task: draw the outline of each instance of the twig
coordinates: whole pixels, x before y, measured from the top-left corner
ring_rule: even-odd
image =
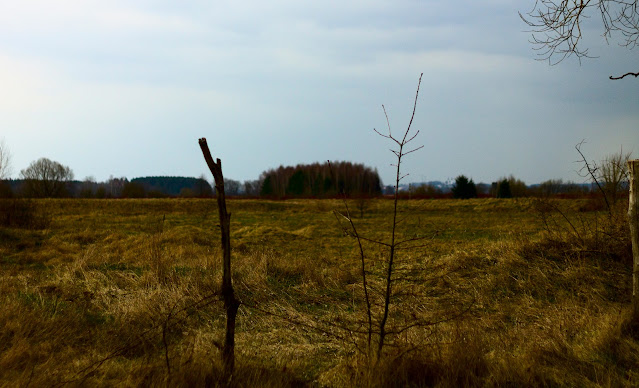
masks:
[[[630,76],[639,77],[639,72],[636,73],[630,72],[627,73],[617,77],[611,76],[608,78],[611,80],[620,80],[626,77],[626,76]]]
[[[575,146],[575,148],[582,158],[584,164],[589,174],[592,178],[603,195],[610,218],[612,218],[612,210],[607,196],[605,190],[601,186],[596,176],[595,177],[596,167],[592,169],[584,155],[580,149],[581,145],[586,141],[583,140]]]

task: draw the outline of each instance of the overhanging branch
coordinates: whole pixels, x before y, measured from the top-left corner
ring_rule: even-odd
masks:
[[[622,79],[627,76],[630,76],[639,77],[639,72],[636,73],[630,72],[627,73],[622,75],[618,77],[610,76],[609,79],[614,80],[618,80]]]

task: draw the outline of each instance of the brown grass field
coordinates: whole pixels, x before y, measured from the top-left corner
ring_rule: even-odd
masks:
[[[236,337],[236,370],[231,384],[238,387],[332,386],[639,386],[639,334],[628,321],[632,282],[629,236],[621,204],[611,218],[588,200],[479,199],[475,200],[413,200],[400,202],[400,234],[405,238],[421,238],[411,249],[400,250],[395,281],[397,293],[390,307],[391,326],[418,324],[391,336],[380,363],[371,369],[361,350],[365,335],[361,331],[365,315],[357,242],[342,231],[332,210],[345,211],[341,200],[230,200],[234,285],[241,302]],[[72,199],[31,201],[32,210],[45,217],[42,227],[0,227],[0,386],[220,386],[221,366],[219,345],[224,337],[224,314],[220,300],[221,254],[216,201],[211,199],[82,200]],[[363,217],[356,210],[354,220],[362,236],[387,240],[393,201],[379,199],[367,202]],[[364,245],[372,290],[378,288],[386,254],[382,246],[368,243]]]

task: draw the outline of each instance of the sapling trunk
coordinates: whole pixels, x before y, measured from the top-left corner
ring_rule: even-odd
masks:
[[[205,138],[200,138],[199,143],[201,148],[206,162],[214,177],[219,214],[221,233],[221,241],[223,252],[223,267],[222,292],[226,313],[226,328],[225,339],[222,351],[222,359],[224,367],[224,378],[226,382],[231,378],[233,373],[235,360],[235,347],[234,340],[236,316],[240,303],[235,295],[232,283],[231,272],[230,218],[231,214],[227,212],[225,199],[224,180],[222,172],[221,161],[219,158],[214,162],[210,152]]]
[[[387,334],[386,327],[390,308],[392,292],[394,266],[396,251],[398,245],[396,241],[399,188],[400,181],[405,177],[401,173],[401,165],[403,157],[422,148],[422,145],[406,152],[405,147],[420,133],[417,131],[413,134],[410,133],[415,114],[421,81],[423,73],[419,77],[417,91],[415,97],[413,110],[409,124],[401,139],[393,137],[387,113],[384,106],[382,106],[387,120],[389,134],[385,135],[375,130],[381,136],[391,140],[396,143],[399,149],[391,151],[397,156],[396,169],[396,176],[391,236],[390,244],[387,245],[389,249],[389,253],[386,270],[386,285],[384,293],[384,300],[383,313],[379,325],[379,340],[377,348],[376,361],[376,365],[382,357],[385,338]]]

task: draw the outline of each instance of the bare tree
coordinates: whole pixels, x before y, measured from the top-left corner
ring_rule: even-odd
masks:
[[[45,158],[41,158],[33,162],[25,169],[21,171],[21,178],[25,180],[23,188],[25,195],[35,197],[60,197],[67,194],[66,182],[73,179],[74,174],[70,168],[59,163]]]
[[[257,179],[259,180],[250,180],[244,181],[243,185],[244,193],[247,196],[259,196],[262,184],[261,180]]]
[[[602,162],[600,168],[600,177],[604,185],[604,189],[614,205],[621,196],[628,188],[629,174],[628,167],[628,163],[630,160],[631,154],[630,152],[624,153],[622,149],[618,152],[607,156]]]
[[[232,196],[236,196],[240,194],[242,186],[241,182],[236,180],[230,179],[225,179],[224,183],[225,183],[226,196],[227,195]]]
[[[520,17],[532,28],[532,37],[531,41],[536,47],[542,60],[548,60],[551,64],[555,64],[572,55],[576,56],[578,59],[592,57],[589,53],[587,48],[582,47],[583,31],[583,22],[594,14],[600,18],[603,26],[603,37],[607,40],[612,39],[613,35],[621,36],[621,45],[631,49],[635,47],[639,40],[639,16],[637,0],[536,0],[534,7],[525,16],[520,13]],[[609,76],[612,80],[621,79],[629,75],[639,77],[639,72],[630,72],[617,77]]]
[[[413,342],[406,340],[419,331],[427,338],[435,325],[457,318],[466,312],[473,302],[464,307],[462,298],[452,303],[452,294],[439,301],[429,300],[425,291],[429,286],[451,273],[445,266],[427,259],[416,265],[410,262],[411,252],[424,247],[429,236],[418,234],[406,235],[400,228],[408,222],[409,214],[399,210],[400,183],[408,174],[401,173],[402,164],[406,156],[422,148],[412,144],[419,132],[412,129],[422,76],[420,76],[414,102],[413,110],[407,129],[402,133],[393,133],[384,105],[383,108],[387,123],[387,131],[381,132],[375,129],[376,133],[393,144],[395,179],[393,189],[393,205],[387,237],[367,237],[360,229],[354,219],[343,191],[344,211],[334,212],[338,221],[347,220],[341,226],[344,233],[356,240],[359,253],[359,268],[364,306],[364,316],[352,322],[348,331],[356,347],[365,357],[369,374],[367,378],[373,378],[380,365],[380,360],[392,354],[396,358],[425,345],[425,340]]]
[[[97,185],[95,177],[91,176],[86,176],[80,187],[80,190],[78,194],[80,198],[90,198],[94,197],[94,193],[97,187]]]
[[[0,180],[4,180],[10,176],[12,171],[11,162],[11,154],[3,138],[0,142]]]
[[[585,178],[590,178],[597,187],[603,196],[606,207],[611,217],[613,208],[619,198],[625,193],[628,188],[629,182],[629,176],[628,163],[632,153],[624,153],[622,149],[618,153],[610,154],[603,160],[599,164],[593,161],[589,162],[584,155],[581,148],[586,141],[581,141],[575,147],[581,158],[582,167],[578,173]]]
[[[376,354],[377,362],[379,362],[388,331],[386,327],[390,310],[396,254],[399,246],[411,240],[406,240],[398,241],[397,236],[397,227],[399,222],[398,215],[398,205],[399,187],[400,181],[407,175],[402,175],[401,170],[402,159],[407,155],[423,148],[423,145],[412,149],[407,150],[408,145],[418,136],[419,130],[414,133],[410,132],[415,113],[423,72],[419,79],[413,110],[408,127],[401,138],[395,137],[392,133],[387,114],[384,105],[383,108],[387,121],[388,127],[388,134],[384,134],[374,129],[377,134],[392,141],[398,147],[391,150],[397,159],[395,166],[396,170],[395,190],[394,197],[390,242],[382,245],[385,245],[388,249],[388,258],[386,264],[386,275],[385,290],[383,294],[384,299],[382,316],[379,325],[379,337]]]

